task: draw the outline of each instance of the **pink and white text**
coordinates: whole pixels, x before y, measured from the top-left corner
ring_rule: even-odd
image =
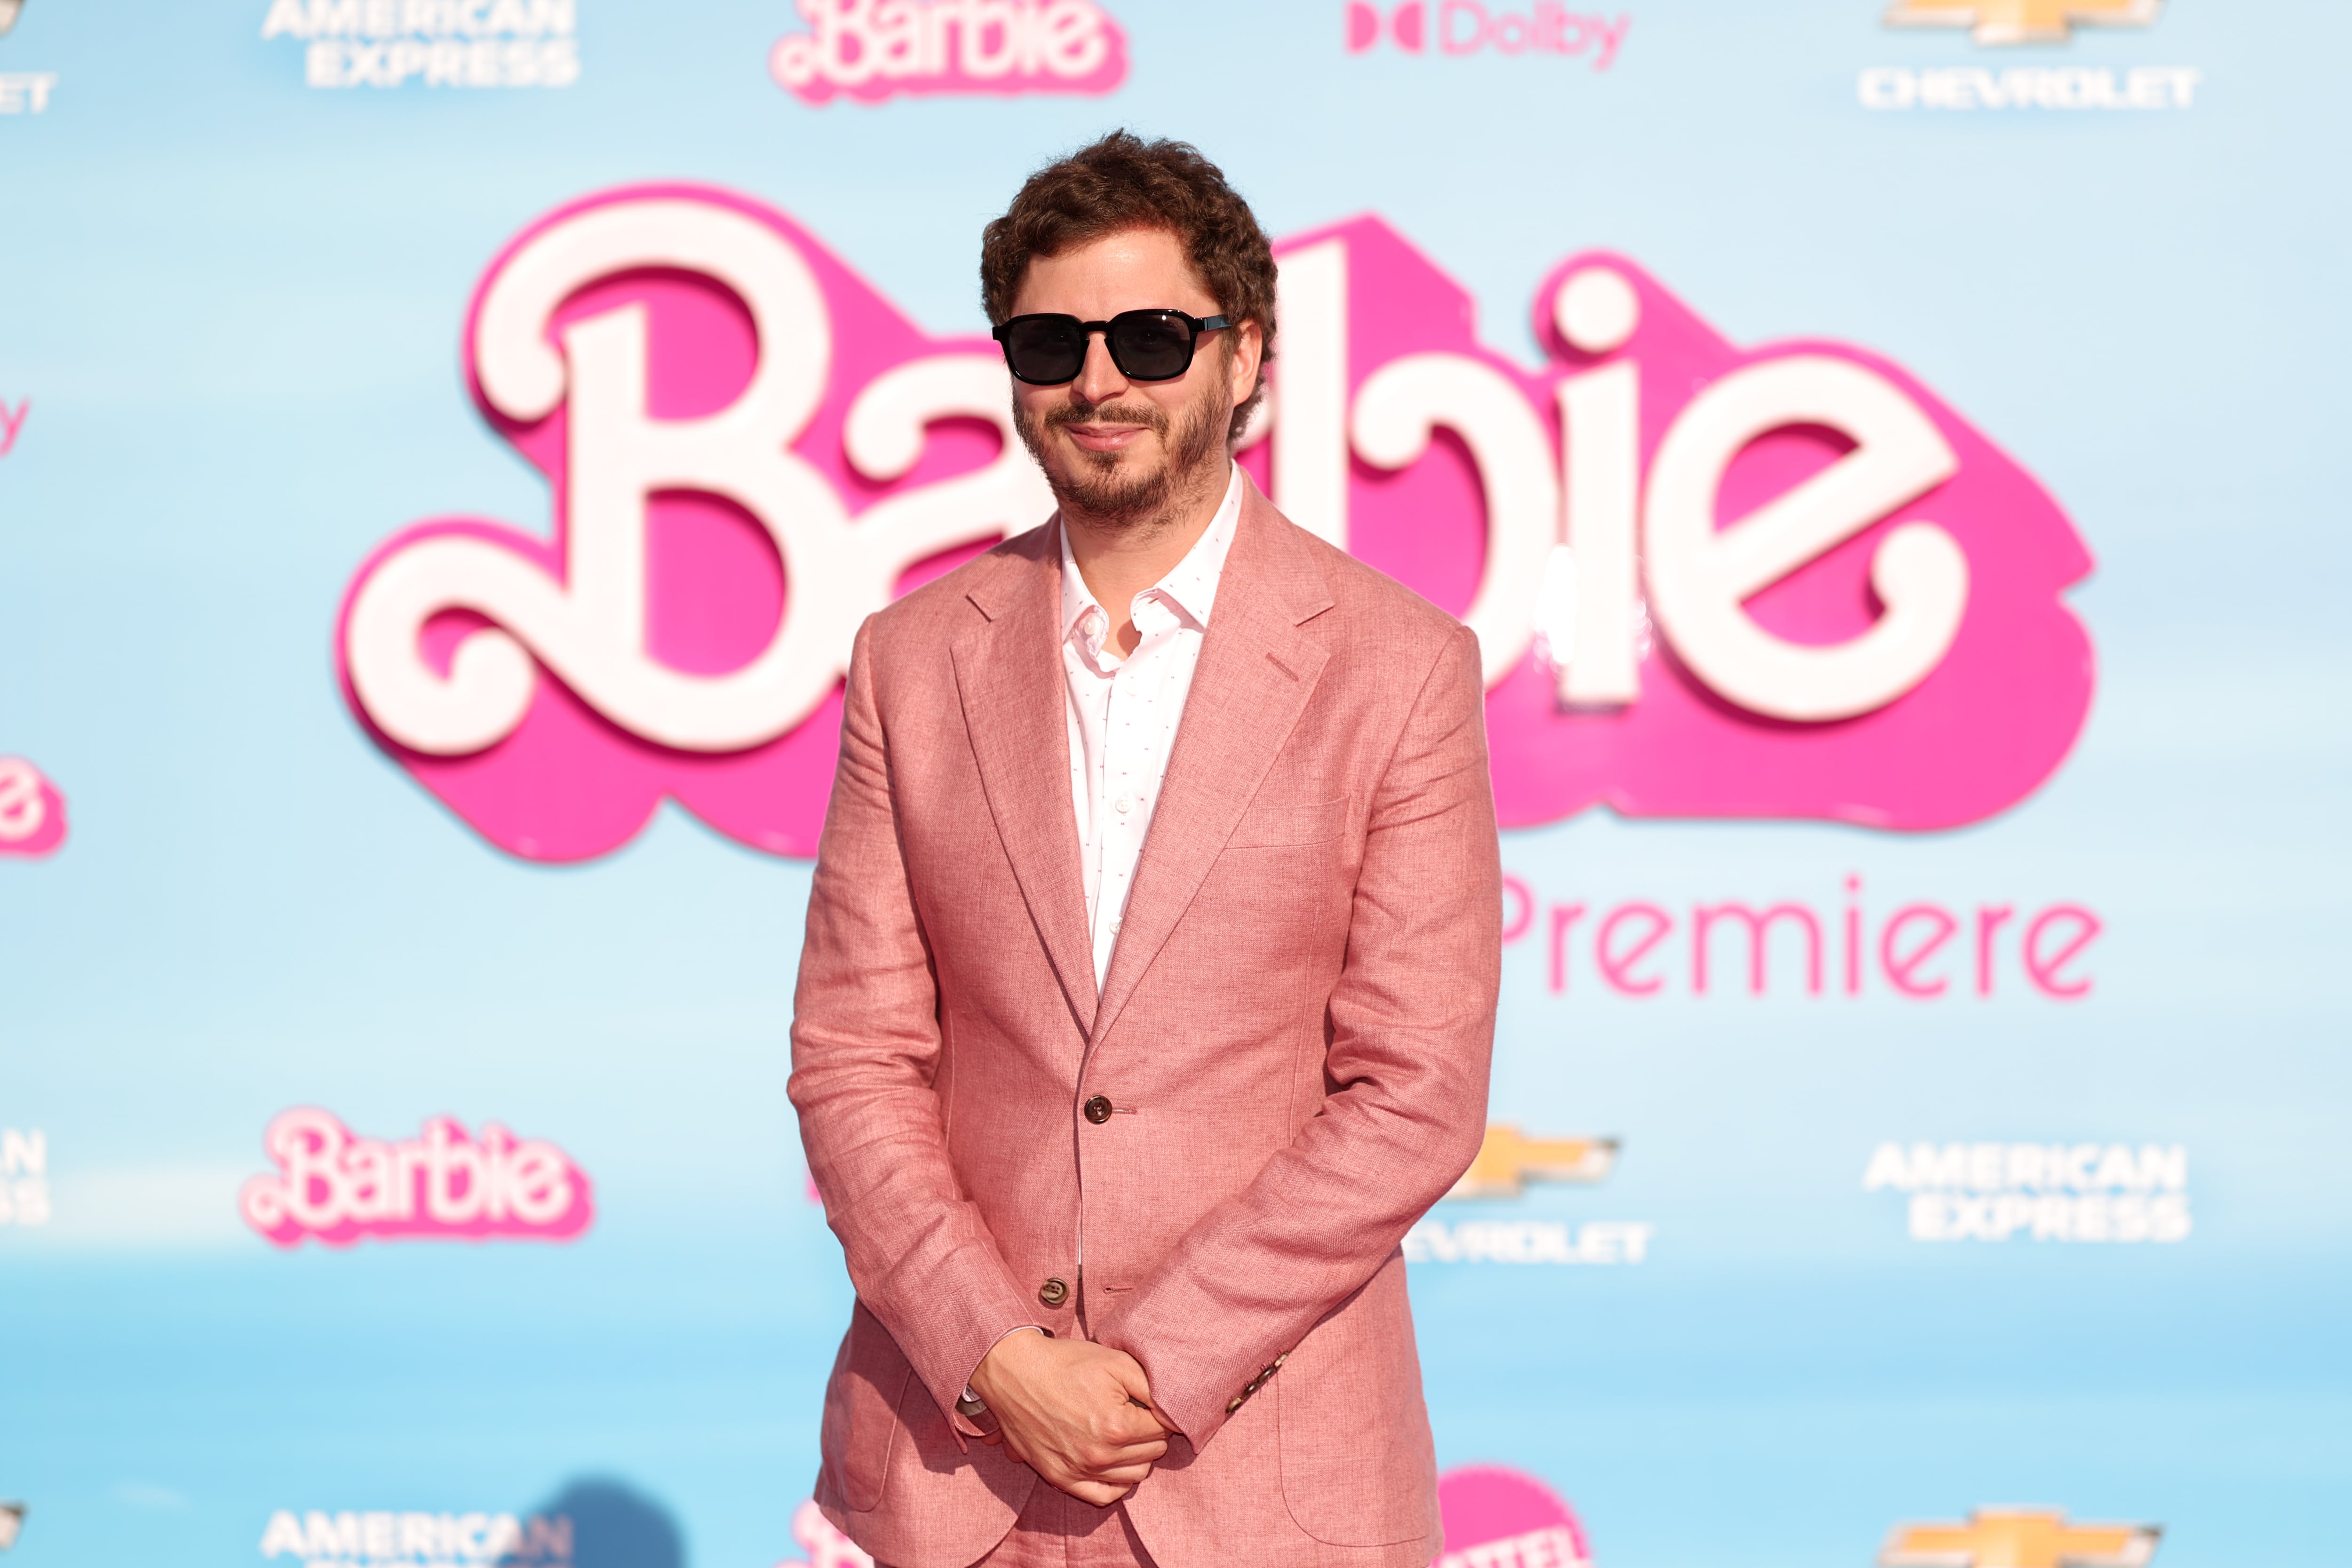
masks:
[[[300,1107],[273,1119],[264,1140],[279,1173],[248,1180],[240,1195],[240,1211],[248,1224],[276,1245],[292,1248],[307,1238],[339,1247],[367,1237],[570,1240],[583,1232],[593,1215],[590,1180],[560,1148],[542,1141],[519,1139],[497,1122],[487,1123],[477,1140],[454,1117],[433,1117],[414,1139],[385,1141],[357,1137],[328,1110]]]
[[[1117,22],[1092,0],[795,0],[809,30],[784,35],[771,50],[770,70],[777,84],[814,105],[841,94],[872,104],[897,94],[1106,94],[1119,86],[1127,73],[1126,37]]]
[[[1402,235],[1367,216],[1277,245],[1281,347],[1264,414],[1238,458],[1290,518],[1461,616],[1482,644],[1496,796],[1505,826],[1545,824],[1603,805],[1632,816],[1818,818],[1905,831],[1976,823],[2020,801],[2058,768],[2084,722],[2094,685],[2090,642],[2062,595],[2091,565],[2063,512],[2027,471],[1915,377],[1877,354],[1823,340],[1736,347],[1628,257],[1588,251],[1556,266],[1536,290],[1533,324],[1547,362],[1533,370],[1479,343],[1470,297]],[[833,773],[842,677],[856,626],[899,594],[1050,514],[1054,501],[1012,430],[1002,357],[987,339],[928,337],[793,219],[747,196],[662,184],[604,192],[533,223],[489,266],[467,317],[464,358],[487,419],[549,482],[555,515],[547,533],[471,516],[426,520],[385,542],[351,582],[335,645],[348,700],[415,779],[498,846],[534,860],[580,860],[628,842],[665,797],[757,849],[813,854]]]

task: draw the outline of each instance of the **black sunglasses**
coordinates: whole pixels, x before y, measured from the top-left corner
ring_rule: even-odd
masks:
[[[1114,364],[1129,381],[1169,381],[1184,375],[1192,362],[1199,335],[1230,325],[1224,315],[1197,318],[1171,309],[1139,309],[1122,312],[1107,321],[1085,321],[1069,314],[1032,314],[1012,318],[994,329],[992,334],[1003,347],[1009,371],[1016,379],[1033,385],[1059,385],[1075,380],[1082,370],[1092,334],[1101,332]]]

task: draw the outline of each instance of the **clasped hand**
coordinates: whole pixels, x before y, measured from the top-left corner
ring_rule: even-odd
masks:
[[[1041,1332],[1022,1331],[1001,1338],[973,1374],[971,1385],[997,1420],[999,1430],[982,1440],[999,1444],[1057,1488],[1097,1507],[1107,1507],[1124,1497],[1166,1452],[1170,1427],[1150,1406],[1148,1382],[1139,1364],[1128,1353],[1084,1340],[1054,1338]]]

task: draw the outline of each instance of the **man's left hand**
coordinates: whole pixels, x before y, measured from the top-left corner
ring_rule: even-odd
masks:
[[[998,1423],[999,1431],[982,1441],[1002,1442],[1009,1453],[1062,1490],[1099,1508],[1123,1499],[1165,1453],[1170,1427],[1150,1406],[1149,1384],[1139,1364],[1128,1353],[1080,1339],[1063,1340],[1024,1331],[1002,1338],[972,1375],[972,1384]]]

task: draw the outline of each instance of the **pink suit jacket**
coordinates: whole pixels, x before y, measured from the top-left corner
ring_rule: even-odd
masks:
[[[1249,488],[1112,962],[1097,994],[1067,767],[1056,522],[1016,537],[870,618],[856,640],[796,995],[791,1089],[811,1168],[859,1296],[824,1400],[818,1503],[863,1548],[901,1568],[965,1568],[1000,1542],[1039,1479],[951,1414],[964,1382],[1003,1331],[1032,1322],[1131,1352],[1181,1436],[1124,1506],[1161,1568],[1424,1568],[1440,1546],[1433,1457],[1399,1240],[1468,1165],[1482,1141],[1498,975],[1501,877],[1474,635],[1401,586],[1295,526]]]

